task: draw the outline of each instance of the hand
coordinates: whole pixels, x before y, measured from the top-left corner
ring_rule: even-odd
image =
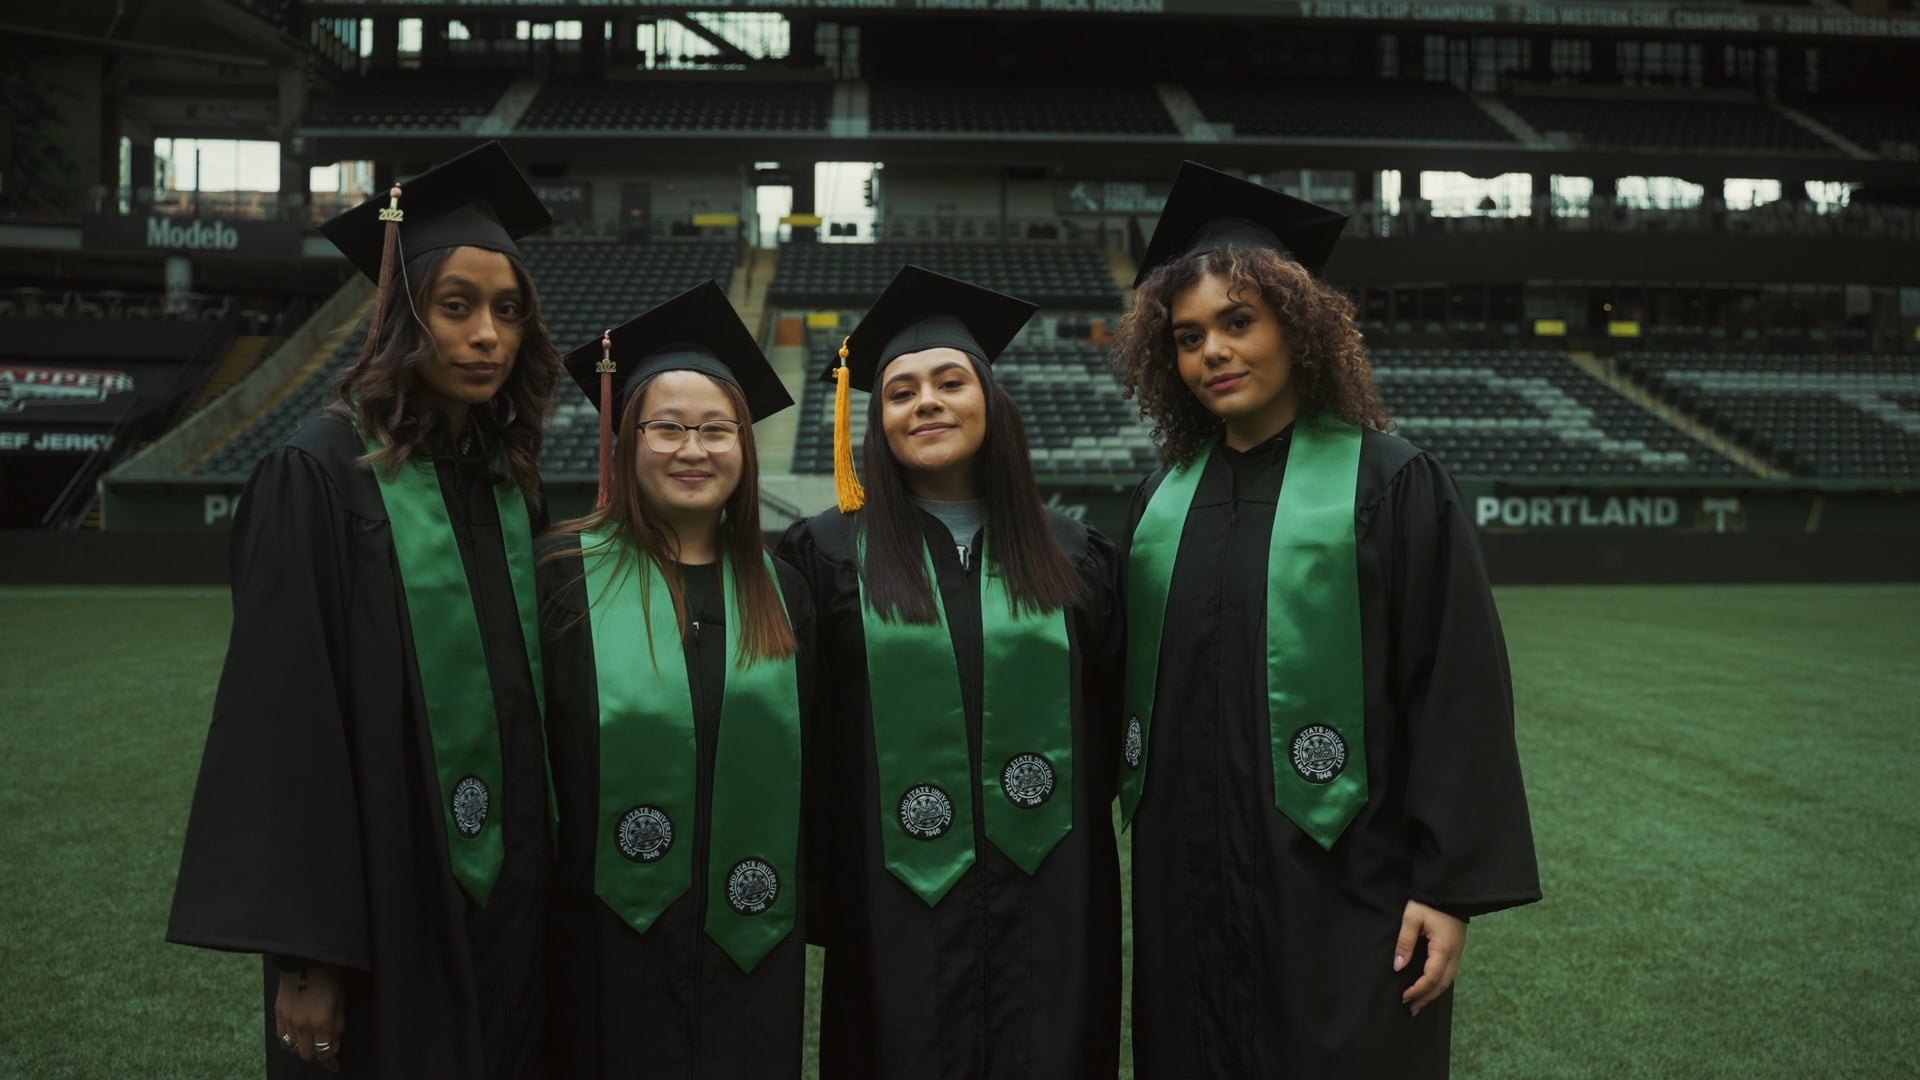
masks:
[[[330,966],[315,966],[302,973],[282,972],[275,1003],[276,1033],[285,1048],[307,1061],[316,1061],[331,1072],[340,1072],[339,1058],[345,1027],[345,992],[340,969]]]
[[[1419,938],[1424,935],[1428,942],[1427,957],[1422,976],[1402,994],[1402,1002],[1409,1005],[1413,1016],[1451,987],[1456,978],[1466,943],[1467,923],[1424,904],[1410,900],[1406,906],[1394,954],[1393,971],[1400,972],[1409,963]]]

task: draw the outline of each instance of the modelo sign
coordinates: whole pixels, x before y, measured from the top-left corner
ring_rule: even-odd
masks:
[[[92,215],[82,220],[82,241],[85,248],[118,250],[139,249],[159,251],[272,256],[296,256],[300,251],[301,226],[287,222],[200,218],[173,218],[161,215],[128,216]]]

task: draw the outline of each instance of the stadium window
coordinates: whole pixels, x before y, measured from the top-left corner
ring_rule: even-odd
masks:
[[[1804,184],[1805,191],[1819,213],[1833,212],[1844,208],[1849,204],[1850,196],[1857,185],[1850,182],[1820,181],[1809,181]]]
[[[1447,81],[1447,39],[1441,35],[1426,35],[1423,42],[1423,77],[1425,81],[1434,82]]]
[[[371,56],[373,50],[374,36],[374,27],[372,18],[364,18],[359,21],[357,37],[358,41],[358,55],[363,59]]]
[[[418,55],[422,50],[423,28],[423,20],[416,18],[399,19],[398,42],[398,52],[402,55]]]
[[[1594,182],[1592,177],[1556,175],[1550,176],[1549,186],[1552,202],[1552,213],[1555,218],[1590,218]]]
[[[1500,89],[1502,77],[1509,71],[1524,70],[1530,61],[1526,42],[1515,38],[1476,37],[1472,43],[1472,66],[1471,89],[1477,92],[1493,92]]]
[[[829,230],[828,237],[843,238],[845,242],[871,242],[877,211],[867,195],[876,176],[877,162],[820,162],[815,165],[815,203],[814,212],[834,223],[834,230]]]
[[[1432,217],[1522,217],[1531,215],[1531,175],[1526,173],[1506,173],[1486,180],[1458,172],[1423,171],[1420,175],[1420,196],[1430,203]]]
[[[1592,71],[1592,42],[1585,40],[1556,39],[1551,42],[1550,57],[1551,72],[1556,82],[1580,81]]]
[[[1615,203],[1624,207],[1643,209],[1685,209],[1699,206],[1704,199],[1705,187],[1676,177],[1652,176],[1629,176],[1615,179]]]
[[[458,20],[450,20],[446,31],[448,40],[471,40],[471,33],[468,27],[462,22]]]
[[[1398,38],[1396,34],[1386,33],[1377,35],[1378,45],[1378,55],[1377,74],[1381,79],[1398,79],[1400,75],[1400,59]]]
[[[1766,179],[1747,179],[1729,178],[1723,182],[1723,198],[1727,209],[1731,211],[1750,210],[1769,203],[1778,201],[1782,196],[1782,186],[1778,180]]]

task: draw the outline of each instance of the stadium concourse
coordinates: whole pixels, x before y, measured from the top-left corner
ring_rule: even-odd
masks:
[[[0,966],[0,1075],[255,1074],[258,1019],[235,967],[158,945],[186,795],[226,634],[227,535],[252,466],[330,399],[333,378],[357,353],[371,290],[316,232],[317,223],[454,153],[496,138],[526,170],[557,222],[523,245],[556,343],[568,348],[703,280],[723,286],[799,404],[759,429],[765,526],[772,531],[831,502],[831,386],[821,379],[843,337],[899,266],[912,262],[1032,299],[1042,308],[995,368],[1023,411],[1048,503],[1117,532],[1134,486],[1157,465],[1150,433],[1108,368],[1133,276],[1179,163],[1197,159],[1351,215],[1325,277],[1352,298],[1394,431],[1444,462],[1470,506],[1506,621],[1549,902],[1475,928],[1455,1047],[1461,1076],[1905,1076],[1920,1047],[1900,1008],[1920,987],[1887,944],[1910,937],[1916,889],[1898,840],[1920,826],[1913,800],[1890,795],[1910,775],[1920,511],[1920,17],[1915,0],[1593,0],[1407,5],[1205,0],[772,0],[693,7],[642,0],[69,0],[8,11],[0,47],[0,632],[12,701],[0,727],[25,769],[5,793]],[[568,390],[552,414],[543,470],[556,518],[584,509],[595,491],[597,413]]]

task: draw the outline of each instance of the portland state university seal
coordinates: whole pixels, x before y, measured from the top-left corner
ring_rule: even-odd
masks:
[[[909,789],[902,797],[899,804],[899,817],[901,825],[910,836],[926,840],[937,839],[949,830],[953,821],[953,804],[947,793],[936,785],[922,784]]]
[[[1129,768],[1138,769],[1141,764],[1144,748],[1142,724],[1137,714],[1129,717],[1124,739],[1123,753],[1125,761]]]
[[[1295,734],[1291,746],[1291,761],[1294,769],[1301,778],[1311,783],[1322,784],[1330,782],[1344,770],[1348,755],[1347,743],[1338,731],[1326,725],[1314,724],[1305,727]]]
[[[477,776],[469,775],[456,784],[450,802],[454,822],[461,836],[468,839],[476,837],[484,827],[490,811],[490,792],[484,781]]]
[[[1049,799],[1055,788],[1055,772],[1049,761],[1041,755],[1029,752],[1017,755],[1008,761],[1001,775],[1002,789],[1008,799],[1018,807],[1030,809],[1039,807]]]
[[[674,831],[670,817],[659,808],[647,804],[630,809],[620,820],[617,831],[617,843],[622,854],[629,859],[637,862],[651,863],[665,856],[673,845]]]
[[[733,910],[744,916],[759,915],[769,909],[777,899],[780,886],[777,874],[769,864],[757,858],[746,858],[736,864],[729,873],[727,885],[728,901]]]

